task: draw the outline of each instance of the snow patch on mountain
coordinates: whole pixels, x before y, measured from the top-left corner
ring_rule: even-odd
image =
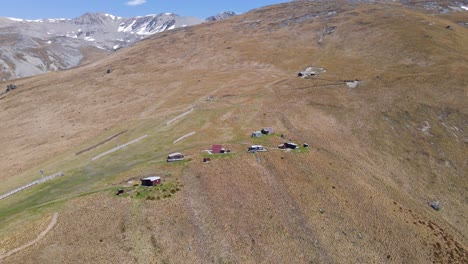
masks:
[[[58,18],[56,19],[47,19],[47,21],[52,23],[57,22],[66,21],[71,19],[62,18]]]
[[[18,18],[8,17],[6,18],[12,21],[19,22],[28,22],[33,23],[31,22],[38,23],[44,23],[45,21],[50,23],[59,22],[69,20],[71,19],[62,18],[48,19],[41,19],[31,20]]]
[[[26,20],[18,18],[7,17],[7,19],[18,22],[22,22]]]
[[[117,17],[111,14],[103,14],[107,17],[110,17],[112,20],[121,19],[121,17]]]

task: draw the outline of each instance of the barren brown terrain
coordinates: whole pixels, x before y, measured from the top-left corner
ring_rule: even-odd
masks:
[[[74,69],[16,80],[17,89],[0,97],[0,195],[39,178],[41,168],[47,175],[63,170],[64,176],[33,187],[0,201],[0,256],[29,242],[45,229],[55,211],[60,213],[57,225],[37,243],[3,259],[2,263],[457,263],[468,263],[468,107],[468,29],[456,23],[461,20],[468,21],[468,12],[436,15],[390,3],[340,5],[320,2],[292,2],[262,8],[225,20],[160,33],[99,60]],[[151,175],[162,176],[163,186],[146,188],[132,186],[132,182]],[[232,154],[213,156],[208,164],[201,161],[212,144],[224,144]],[[296,74],[310,66],[326,68],[326,72],[311,78],[299,78]],[[276,147],[288,139],[311,147],[287,151]],[[252,139],[250,133],[263,127],[274,127],[276,134]],[[148,137],[94,161],[93,157],[143,136]],[[166,163],[167,154],[180,151],[188,157],[184,162]],[[252,144],[263,144],[269,151],[255,154],[245,152]],[[349,88],[344,80],[361,80],[356,88]],[[440,201],[440,211],[433,210],[428,204]],[[126,195],[116,197],[115,190],[126,189]],[[174,142],[192,131],[196,134]]]

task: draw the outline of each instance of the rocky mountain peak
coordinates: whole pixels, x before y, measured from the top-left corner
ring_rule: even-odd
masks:
[[[227,19],[233,16],[234,16],[238,15],[234,12],[230,11],[227,11],[220,13],[214,16],[211,16],[205,19],[205,21],[209,22],[221,20]]]
[[[109,14],[101,13],[90,13],[88,12],[79,17],[72,20],[74,24],[81,25],[86,25],[84,24],[91,25],[89,24],[96,25],[100,25],[104,24],[105,21],[113,21],[117,19],[117,17]]]

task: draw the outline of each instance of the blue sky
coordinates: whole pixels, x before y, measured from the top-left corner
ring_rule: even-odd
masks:
[[[0,17],[11,17],[27,19],[54,18],[75,18],[87,12],[102,12],[124,17],[129,17],[141,15],[163,13],[168,12],[175,13],[182,16],[195,16],[200,18],[204,18],[225,11],[233,11],[237,13],[243,13],[255,8],[278,3],[288,2],[288,0],[2,0],[0,7]]]

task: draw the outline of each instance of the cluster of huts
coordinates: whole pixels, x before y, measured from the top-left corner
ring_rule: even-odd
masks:
[[[270,127],[266,127],[261,130],[252,132],[251,137],[256,138],[263,137],[261,136],[274,134],[274,130]],[[295,149],[300,148],[298,144],[292,142],[292,140],[283,143],[279,145],[278,146],[279,149]],[[248,152],[255,153],[255,152],[259,152],[268,151],[261,145],[253,145],[248,148]],[[303,146],[307,148],[309,145],[305,143],[304,144]],[[285,138],[285,137],[282,133],[281,138]]]
[[[269,127],[265,128],[262,128],[262,129],[258,131],[254,131],[251,135],[252,138],[258,138],[263,136],[264,135],[269,135],[274,134],[274,132],[273,128]]]
[[[267,128],[263,128],[260,130],[252,132],[251,137],[254,138],[259,138],[265,135],[269,135],[274,134],[274,132],[273,128],[269,127],[265,127]],[[260,152],[264,152],[268,150],[261,145],[251,145],[247,150],[248,152],[253,153]]]
[[[152,176],[141,179],[141,186],[153,186],[161,184],[161,177]],[[251,137],[256,139],[265,135],[270,135],[275,133],[272,127],[265,127],[260,130],[252,132]],[[220,144],[214,144],[210,150],[207,150],[208,153],[213,154],[223,154],[230,153],[230,150],[225,148]],[[167,162],[183,161],[185,158],[183,154],[178,152],[167,155]],[[278,149],[295,149],[299,148],[299,145],[290,141],[278,145]],[[264,152],[268,150],[261,145],[252,145],[246,150],[251,153]],[[207,162],[212,159],[204,157],[203,162]],[[304,144],[304,147],[308,147],[308,144]],[[284,139],[284,134],[280,136]]]

